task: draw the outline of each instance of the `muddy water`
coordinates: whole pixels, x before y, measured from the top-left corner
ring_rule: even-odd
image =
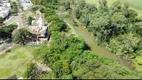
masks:
[[[86,28],[79,26],[81,27],[77,27],[73,26],[73,28],[76,34],[84,39],[89,47],[90,47],[93,52],[104,56],[111,59],[118,61],[123,65],[131,70],[135,69],[134,68],[132,65],[132,62],[129,60],[125,60],[112,53],[104,48],[103,48],[99,46],[97,46],[97,44],[95,42],[94,37],[86,30],[88,29],[84,29]]]

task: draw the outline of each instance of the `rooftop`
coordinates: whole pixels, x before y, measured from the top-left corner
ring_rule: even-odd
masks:
[[[4,18],[8,15],[10,10],[11,10],[11,6],[9,2],[7,1],[9,0],[0,0],[0,17]]]
[[[28,8],[32,6],[32,2],[29,0],[20,0],[21,4],[21,5],[23,8],[23,10],[27,10]]]
[[[37,25],[32,26],[34,25],[30,26],[29,25],[29,29],[33,32],[39,34],[44,34],[46,31],[48,26],[44,26],[44,22],[42,17],[39,17],[37,21],[36,20]]]

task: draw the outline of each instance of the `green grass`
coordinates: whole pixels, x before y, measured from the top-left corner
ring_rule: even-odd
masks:
[[[142,0],[120,0],[120,1],[129,3],[130,7],[138,12],[141,17],[142,15]],[[99,3],[97,2],[100,0],[86,0],[87,3],[92,3],[90,4],[94,3],[98,6]],[[110,5],[111,4],[116,1],[119,1],[117,0],[107,0],[109,7]]]
[[[0,78],[7,78],[15,74],[19,77],[23,76],[23,73],[26,67],[26,63],[30,61],[33,57],[32,53],[34,49],[33,47],[23,46],[16,46],[18,47],[14,47],[11,51],[6,53],[2,55],[0,55]]]

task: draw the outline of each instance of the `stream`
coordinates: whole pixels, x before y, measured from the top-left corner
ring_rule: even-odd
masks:
[[[82,26],[77,27],[70,24],[73,24],[68,22],[70,22],[70,20],[68,20],[64,19],[67,24],[71,27],[72,27],[72,28],[76,34],[77,35],[80,37],[82,37],[93,52],[104,56],[107,58],[112,59],[116,61],[117,61],[121,62],[119,63],[131,70],[134,70],[134,68],[132,64],[132,61],[130,60],[126,60],[121,58],[116,55],[117,54],[112,53],[106,49],[97,45],[94,38],[91,34],[91,33],[87,31],[87,29]]]

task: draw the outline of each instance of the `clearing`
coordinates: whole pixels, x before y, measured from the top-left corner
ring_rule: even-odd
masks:
[[[142,5],[141,7],[142,3],[142,0],[119,0],[123,2],[129,3],[130,7],[138,12],[141,17],[142,15]],[[95,3],[98,7],[99,2],[98,1],[100,0],[84,0],[88,3],[92,3],[90,4]],[[120,1],[118,0],[107,0],[109,6],[110,5],[114,2],[117,1]]]
[[[30,46],[17,46],[12,49],[6,52],[5,54],[1,55],[0,56],[0,78],[7,78],[15,74],[18,76],[16,77],[20,77],[23,76],[23,73],[26,67],[26,62],[27,64],[29,60],[30,61],[33,57],[32,53],[34,50],[34,48]]]

